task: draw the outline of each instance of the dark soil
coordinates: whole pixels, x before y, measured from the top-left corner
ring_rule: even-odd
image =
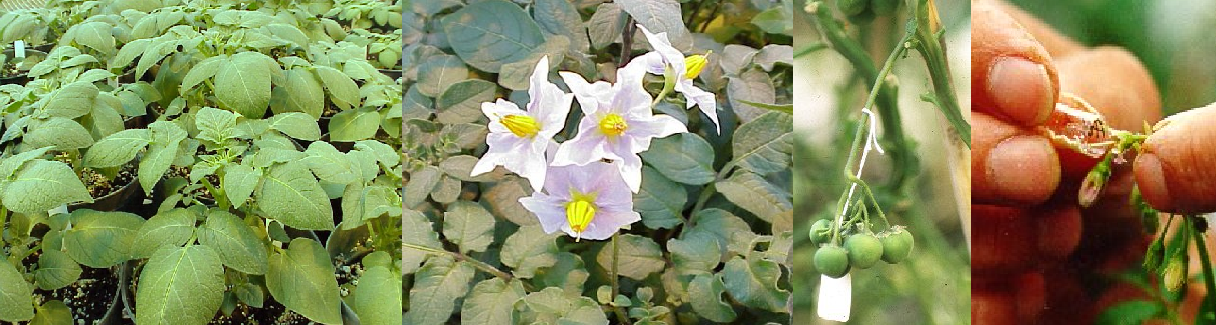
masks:
[[[44,301],[55,300],[61,300],[69,307],[77,324],[95,324],[105,317],[118,288],[118,275],[116,270],[91,268],[82,266],[83,272],[79,280],[72,284],[54,291],[47,291],[39,289],[35,289],[35,295],[43,297]]]
[[[89,168],[84,169],[79,176],[93,198],[97,199],[118,191],[123,187],[135,181],[137,176],[137,166],[133,161],[123,166],[122,168],[114,179],[110,179],[106,176]],[[59,152],[54,156],[54,160],[66,163],[70,165],[71,163],[67,153]]]

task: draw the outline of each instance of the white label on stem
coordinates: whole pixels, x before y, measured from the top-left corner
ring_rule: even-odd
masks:
[[[847,274],[839,278],[832,278],[825,275],[821,275],[821,284],[819,292],[817,313],[820,318],[840,322],[848,322],[851,306],[851,276]]]
[[[20,58],[25,58],[25,43],[19,40],[14,42],[15,48],[15,57]]]

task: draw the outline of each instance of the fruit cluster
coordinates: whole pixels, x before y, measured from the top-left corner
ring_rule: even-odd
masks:
[[[839,278],[847,274],[852,267],[866,269],[875,265],[880,259],[890,264],[897,264],[907,259],[914,246],[913,235],[902,226],[895,226],[888,230],[875,235],[867,228],[863,227],[859,224],[845,231],[837,231],[832,221],[825,219],[820,219],[811,226],[810,235],[812,242],[820,247],[814,255],[814,265],[819,272],[833,278]],[[843,246],[838,243],[840,237],[844,237]]]

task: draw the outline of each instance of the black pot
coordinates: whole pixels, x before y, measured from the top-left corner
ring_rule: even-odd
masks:
[[[28,75],[28,71],[22,71],[22,74],[6,77],[0,77],[0,84],[24,84],[30,81]],[[33,57],[38,57],[40,60],[46,57],[47,53],[45,52],[34,49],[30,49],[26,51],[27,59]],[[15,50],[11,49],[7,49],[2,53],[9,58],[15,57]]]
[[[105,325],[130,323],[124,320],[124,309],[128,288],[128,283],[131,279],[132,266],[130,260],[119,265],[119,270],[118,293],[114,295],[111,305],[104,317],[100,320],[100,324]]]
[[[122,208],[129,202],[142,202],[143,196],[137,178],[132,178],[130,182],[119,189],[100,198],[96,198],[93,203],[80,203],[72,204],[68,206],[69,211],[74,211],[80,209],[90,209],[98,211],[116,211]]]
[[[389,77],[394,80],[397,80],[401,78],[403,74],[401,70],[382,69],[378,69],[381,73]]]

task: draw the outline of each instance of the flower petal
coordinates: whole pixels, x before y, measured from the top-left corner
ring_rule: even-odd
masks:
[[[549,196],[540,192],[534,192],[532,196],[520,198],[519,201],[524,208],[537,215],[539,221],[543,229],[546,233],[552,233],[564,228],[569,229],[564,208]]]
[[[624,155],[620,161],[613,163],[616,164],[625,183],[629,188],[632,193],[637,193],[640,189],[642,174],[642,162],[640,157],[636,154]]]
[[[663,75],[666,67],[664,60],[660,53],[652,51],[632,59],[629,64],[627,64],[625,68],[629,68],[635,65],[639,67],[644,68],[646,72],[658,75]]]
[[[661,55],[666,63],[672,67],[673,73],[678,73],[682,75],[685,71],[684,56],[681,52],[673,47],[668,40],[666,31],[657,34],[653,34],[639,23],[637,27],[642,30],[652,48]]]
[[[607,211],[601,210],[593,220],[588,225],[587,229],[581,234],[581,238],[585,239],[600,240],[608,239],[615,233],[619,231],[624,227],[641,220],[640,216],[637,212],[631,211]]]
[[[715,129],[720,135],[720,125],[717,114],[716,100],[716,96],[712,93],[703,90],[693,85],[692,80],[685,80],[676,84],[675,90],[684,94],[687,99],[687,104],[686,109],[695,105],[699,107],[702,112],[715,124]]]
[[[594,83],[588,83],[581,75],[570,72],[563,71],[558,73],[570,89],[579,103],[583,114],[589,116],[594,114],[598,111],[601,104],[605,104],[610,103],[613,93],[611,84],[603,81],[598,81]]]
[[[643,119],[631,120],[629,126],[629,135],[634,141],[633,153],[639,153],[649,149],[650,139],[666,137],[678,133],[683,133],[688,132],[687,127],[678,120],[673,117],[662,114]]]
[[[500,121],[502,117],[510,115],[528,115],[528,113],[520,109],[515,103],[500,98],[493,102],[486,102],[482,103],[482,112],[491,121],[488,125],[490,132],[496,133],[511,132]]]
[[[598,122],[591,117],[584,117],[580,123],[579,133],[576,137],[561,144],[553,160],[552,165],[556,166],[577,165],[584,165],[600,159],[609,159],[620,158],[616,155],[611,153],[605,148],[606,136],[598,130]]]

